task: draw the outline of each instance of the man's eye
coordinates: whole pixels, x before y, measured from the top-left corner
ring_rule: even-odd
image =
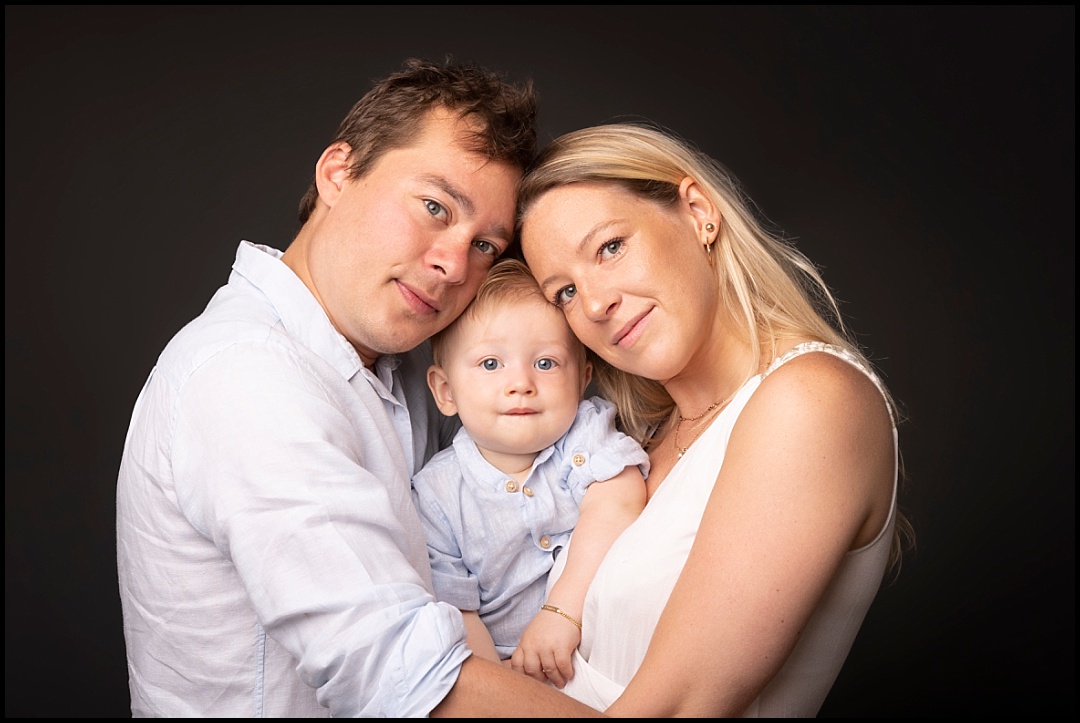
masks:
[[[447,213],[445,208],[439,203],[430,199],[424,199],[423,202],[426,208],[431,215],[437,217],[445,216]]]
[[[499,361],[494,358],[489,358],[482,360],[481,365],[484,369],[488,371],[492,371],[496,370],[501,366]]]
[[[545,371],[551,370],[557,367],[557,362],[550,358],[541,358],[535,363],[535,367],[540,370]]]
[[[484,254],[497,258],[500,252],[497,246],[491,242],[483,239],[479,239],[473,242],[473,245]]]

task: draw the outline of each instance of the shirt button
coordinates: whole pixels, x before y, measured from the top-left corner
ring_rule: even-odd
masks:
[[[585,462],[585,455],[578,453],[573,456],[572,461],[575,466],[582,466]]]
[[[533,495],[533,491],[530,486],[525,485],[527,486],[523,486],[522,491],[524,495],[528,497],[532,497]]]
[[[544,549],[550,548],[551,544],[551,539],[546,535],[541,537],[539,542],[540,546]]]
[[[517,491],[517,483],[513,480],[507,480],[505,486],[506,492],[513,493]]]

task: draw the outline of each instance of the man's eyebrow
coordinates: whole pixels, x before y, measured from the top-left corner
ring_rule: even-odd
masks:
[[[463,193],[444,177],[436,175],[422,175],[419,179],[423,182],[437,186],[444,192],[450,196],[469,214],[475,213],[475,205],[470,198]]]
[[[447,179],[438,175],[425,174],[419,177],[420,181],[436,186],[456,201],[468,215],[476,213],[476,207],[471,198],[465,194]],[[512,232],[502,224],[498,224],[487,232],[509,243],[512,239]]]

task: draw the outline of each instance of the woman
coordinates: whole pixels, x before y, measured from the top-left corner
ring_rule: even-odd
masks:
[[[642,440],[649,453],[648,503],[640,518],[615,542],[595,578],[582,611],[583,637],[565,692],[615,716],[816,716],[890,564],[895,564],[907,524],[897,510],[898,455],[894,404],[866,359],[846,336],[835,302],[812,264],[790,245],[767,234],[732,180],[717,163],[672,135],[646,126],[616,124],[572,132],[549,144],[523,180],[519,196],[522,252],[547,297],[563,310],[574,332],[603,360],[597,370],[602,392],[617,404],[625,430]],[[568,661],[514,659],[517,670],[562,685]]]

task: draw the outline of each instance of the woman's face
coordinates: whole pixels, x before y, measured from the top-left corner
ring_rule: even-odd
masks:
[[[705,249],[704,224],[713,220],[711,205],[696,202],[692,191],[688,196],[684,182],[679,202],[667,208],[641,198],[615,184],[582,183],[556,188],[541,195],[527,212],[522,228],[522,250],[546,297],[562,309],[574,333],[605,360],[623,370],[665,383],[680,374],[711,340],[717,316],[718,286],[716,272]]]

